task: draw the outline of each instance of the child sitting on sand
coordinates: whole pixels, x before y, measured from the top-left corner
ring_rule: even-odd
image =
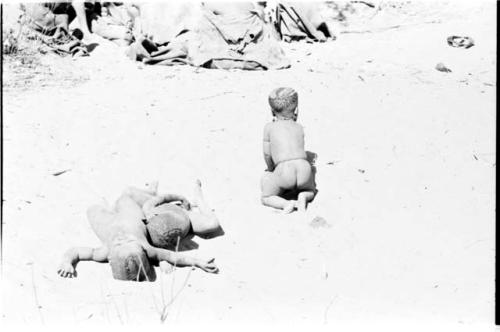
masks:
[[[87,216],[92,228],[102,243],[100,248],[75,247],[68,250],[64,255],[63,260],[58,270],[58,274],[63,277],[76,277],[76,266],[79,261],[110,262],[113,278],[121,280],[154,281],[156,276],[153,266],[165,262],[178,266],[194,266],[210,273],[217,273],[218,269],[213,259],[205,260],[193,258],[180,253],[156,247],[166,247],[173,242],[177,242],[191,230],[196,234],[203,235],[210,234],[220,228],[218,221],[213,213],[204,201],[201,190],[201,183],[197,180],[195,188],[195,197],[194,205],[198,206],[199,212],[191,211],[190,204],[183,196],[174,194],[156,195],[156,183],[154,189],[149,191],[128,187],[117,201],[113,210],[109,210],[104,206],[97,205],[88,209]],[[171,203],[175,208],[157,209],[163,205]],[[185,215],[182,209],[172,202],[181,202],[182,206],[186,210]],[[153,245],[148,242],[152,239]]]
[[[263,147],[264,157],[267,168],[261,179],[262,201],[264,205],[283,210],[286,214],[296,209],[300,211],[305,211],[307,204],[314,198],[316,191],[313,171],[311,165],[308,161],[304,145],[304,134],[303,127],[296,122],[298,111],[298,95],[296,91],[290,88],[276,88],[269,96],[269,102],[274,120],[266,125],[264,129]],[[284,192],[294,191],[298,193],[297,200],[288,200],[283,197]]]

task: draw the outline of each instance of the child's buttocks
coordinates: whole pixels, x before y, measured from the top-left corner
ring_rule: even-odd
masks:
[[[273,173],[278,176],[281,188],[286,189],[294,189],[302,186],[309,181],[312,171],[311,166],[308,161],[304,158],[297,158],[299,159],[286,160],[279,163],[276,167]]]

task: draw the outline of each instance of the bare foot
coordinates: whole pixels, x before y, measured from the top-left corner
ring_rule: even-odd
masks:
[[[291,200],[283,209],[283,213],[288,214],[294,211],[297,206],[297,201],[293,200]]]
[[[297,208],[299,212],[303,213],[306,211],[307,205],[307,197],[306,193],[302,192],[300,193],[299,193],[297,201]]]
[[[201,200],[202,201],[203,199],[203,195],[201,185],[202,187],[201,181],[198,179],[196,179],[193,191],[193,199],[191,203],[191,206],[194,207],[198,207]]]

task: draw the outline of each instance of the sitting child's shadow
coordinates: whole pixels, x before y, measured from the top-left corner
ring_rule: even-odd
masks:
[[[315,191],[316,196],[318,192],[318,190],[316,186],[316,177],[317,169],[315,165],[318,155],[314,152],[310,151],[306,151],[306,156],[307,160],[311,165],[312,171],[312,175],[316,190]],[[289,200],[297,200],[299,192],[298,190],[294,189],[295,190],[290,190],[286,191],[281,195],[284,199]]]
[[[193,240],[194,234],[188,234],[187,236],[180,241],[178,251],[187,251],[197,249],[199,248],[199,244],[197,243]],[[175,250],[175,248],[174,248],[170,248],[168,249]]]
[[[182,251],[188,251],[192,250],[197,249],[199,248],[199,244],[192,239],[196,236],[194,235],[196,234],[190,233],[188,235],[179,241],[179,246],[177,251],[181,252]],[[204,239],[209,239],[221,236],[225,234],[224,230],[219,225],[219,228],[213,232],[203,235],[195,235],[197,236]],[[170,250],[175,250],[176,248],[174,247],[172,248],[167,248]]]

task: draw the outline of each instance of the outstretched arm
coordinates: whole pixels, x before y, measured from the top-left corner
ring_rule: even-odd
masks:
[[[108,262],[108,251],[107,247],[103,247],[98,248],[80,247],[75,247],[67,250],[63,257],[62,263],[60,265],[57,272],[62,277],[67,277],[71,278],[77,276],[76,266],[79,261],[83,261]]]
[[[217,267],[214,262],[214,258],[206,260],[199,259],[184,255],[184,254],[154,247],[150,247],[148,250],[148,254],[149,258],[157,262],[166,261],[172,265],[181,267],[190,266],[196,267],[210,273],[216,273],[220,270]]]

